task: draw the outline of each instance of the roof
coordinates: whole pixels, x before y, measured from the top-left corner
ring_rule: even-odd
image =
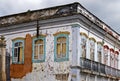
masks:
[[[74,3],[69,4],[58,6],[53,7],[37,10],[31,11],[29,10],[26,12],[16,14],[4,16],[0,17],[0,27],[3,26],[3,27],[6,26],[17,24],[27,22],[38,20],[47,19],[59,17],[63,16],[67,16],[77,14],[81,14],[97,25],[103,29],[108,33],[113,36],[117,39],[119,39],[119,37],[120,35],[109,26],[102,21],[94,15],[91,13],[80,4],[81,3],[76,2]]]

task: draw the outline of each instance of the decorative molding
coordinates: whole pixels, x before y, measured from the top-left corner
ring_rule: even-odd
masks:
[[[105,48],[109,49],[109,46],[108,45],[104,45],[104,49]]]
[[[100,41],[97,41],[97,44],[101,44],[103,46],[104,43]]]
[[[13,41],[20,40],[24,40],[26,39],[22,37],[18,37],[13,39],[11,40]]]
[[[48,35],[44,34],[39,34],[38,38],[39,37],[46,37]],[[32,38],[35,39],[33,38],[37,38],[37,36],[35,34]]]
[[[74,29],[74,27],[80,27],[80,25],[78,24],[73,24],[71,25]]]
[[[119,55],[119,52],[117,51],[115,51],[115,54]]]
[[[80,32],[80,35],[83,35],[87,37],[88,39],[88,35],[86,33],[82,32]]]
[[[112,48],[110,48],[110,52],[113,52],[114,54],[114,49]]]
[[[52,35],[55,36],[56,36],[60,34],[65,34],[69,35],[71,33],[67,31],[62,31],[58,32]]]
[[[70,4],[58,6],[53,7],[44,9],[31,11],[29,9],[27,12],[16,14],[6,16],[0,17],[0,24],[1,28],[3,26],[8,26],[22,23],[29,22],[37,20],[42,20],[55,18],[60,17],[68,16],[72,15],[81,14],[87,18],[87,19],[96,24],[96,25],[104,30],[110,34],[111,34],[116,38],[116,33],[119,37],[119,34],[111,29],[113,27],[110,27],[98,18],[91,13],[86,9],[79,3],[74,3]],[[79,24],[74,24],[73,27],[78,27],[77,25]],[[109,30],[112,32],[112,33],[109,32]]]
[[[96,42],[95,38],[91,37],[90,36],[89,40],[94,40],[92,41]]]

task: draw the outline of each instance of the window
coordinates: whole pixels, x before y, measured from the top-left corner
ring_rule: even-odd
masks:
[[[37,39],[36,36],[33,40],[33,62],[44,62],[45,60],[45,37],[43,36],[39,36]]]
[[[13,46],[12,50],[13,54],[12,62],[14,63],[18,63],[19,64],[24,62],[24,40],[20,39],[15,40],[13,42]]]
[[[89,42],[90,50],[90,59],[93,60],[94,60],[95,50],[95,39],[94,38],[90,38]]]
[[[114,57],[115,61],[114,59],[115,63],[115,68],[118,68],[118,56],[119,52],[117,51],[115,51],[115,57],[114,55],[115,59]]]
[[[114,67],[114,49],[111,48],[110,51],[110,66],[113,67]]]
[[[57,38],[57,58],[61,58],[66,56],[66,37],[61,37]]]
[[[109,47],[106,45],[104,45],[104,64],[108,65],[108,53]]]
[[[86,47],[87,39],[87,35],[84,33],[80,33],[81,35],[81,56],[84,58],[86,58],[86,49],[87,45]]]
[[[68,56],[69,46],[69,41],[68,34],[70,33],[61,32],[53,35],[55,36],[54,39],[54,53],[55,57],[54,60],[57,61],[63,61],[68,60]]]
[[[55,78],[60,81],[68,81],[68,78],[69,74],[56,74]]]
[[[103,43],[99,42],[97,44],[97,50],[98,62],[102,63],[102,44]]]

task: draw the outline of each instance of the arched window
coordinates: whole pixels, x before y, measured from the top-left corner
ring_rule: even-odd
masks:
[[[98,62],[102,63],[102,44],[103,43],[99,42],[97,44],[97,50]]]
[[[69,56],[68,58],[69,48],[69,36],[68,38],[69,32],[59,32],[53,35],[55,36],[54,39],[54,53],[55,57],[54,60],[58,62],[59,61],[63,61],[68,60]]]
[[[113,67],[114,67],[114,49],[111,48],[110,51],[110,66]]]
[[[104,64],[108,65],[108,55],[109,47],[106,45],[104,45]]]
[[[13,56],[12,61],[13,63],[17,63],[20,64],[24,62],[24,39],[22,38],[16,38],[18,39],[14,39],[13,41],[12,48],[13,46],[12,51],[13,49],[12,53],[13,51],[13,55],[12,58]]]
[[[86,51],[87,51],[86,49],[87,45],[86,47],[87,39],[87,35],[84,33],[80,33],[81,35],[81,57],[86,58]]]
[[[40,35],[38,38],[36,36],[33,40],[33,62],[44,62],[45,60],[45,36]]]
[[[119,52],[117,51],[115,51],[115,57],[114,55],[115,59],[114,57],[115,61],[114,59],[115,63],[114,61],[115,66],[114,64],[115,68],[118,68],[118,58]]]
[[[94,60],[95,50],[95,44],[96,40],[93,38],[89,38],[89,42],[90,52],[90,59],[93,60]]]

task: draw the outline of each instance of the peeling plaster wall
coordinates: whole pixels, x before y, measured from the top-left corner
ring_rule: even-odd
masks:
[[[19,79],[18,78],[16,79],[12,78],[11,81],[59,81],[57,80],[56,79],[55,73],[56,74],[68,74],[70,71],[70,65],[72,58],[71,60],[72,53],[72,49],[71,47],[72,43],[71,26],[67,26],[63,27],[59,27],[48,29],[40,30],[40,34],[44,34],[47,35],[46,38],[46,53],[45,62],[39,63],[33,63],[32,66],[32,72],[25,75],[23,78]],[[66,31],[70,32],[69,37],[69,61],[58,62],[54,62],[54,38],[53,34],[54,34],[61,31]],[[14,34],[6,36],[6,40],[8,52],[12,55],[12,39],[19,37],[25,37],[27,33],[31,34],[32,37],[35,33],[35,31],[30,31],[32,32],[28,32],[22,33]]]
[[[115,51],[119,51],[119,48],[118,47],[117,48],[115,42],[108,40],[107,37],[100,36],[98,33],[95,33],[95,31],[92,31],[88,29],[84,29],[84,28],[82,28],[80,29],[80,32],[85,33],[88,36],[88,38],[92,37],[93,38],[97,41],[95,42],[96,46],[95,49],[97,49],[97,42],[103,42],[104,39],[104,44],[103,45],[107,45],[109,48],[113,48]],[[95,52],[95,61],[97,61],[98,60],[97,53],[96,54],[97,50],[96,50],[96,52]],[[89,53],[87,53],[87,58],[90,59],[90,56]],[[104,62],[104,59],[101,61]],[[103,55],[102,56],[104,56],[104,54],[102,53]],[[89,39],[87,39],[89,41]],[[120,57],[118,57],[120,59]],[[89,42],[88,43],[89,44]],[[88,47],[88,46],[87,46]],[[89,49],[88,50],[89,50]],[[88,51],[87,51],[88,52]],[[103,57],[102,58],[103,58]]]

